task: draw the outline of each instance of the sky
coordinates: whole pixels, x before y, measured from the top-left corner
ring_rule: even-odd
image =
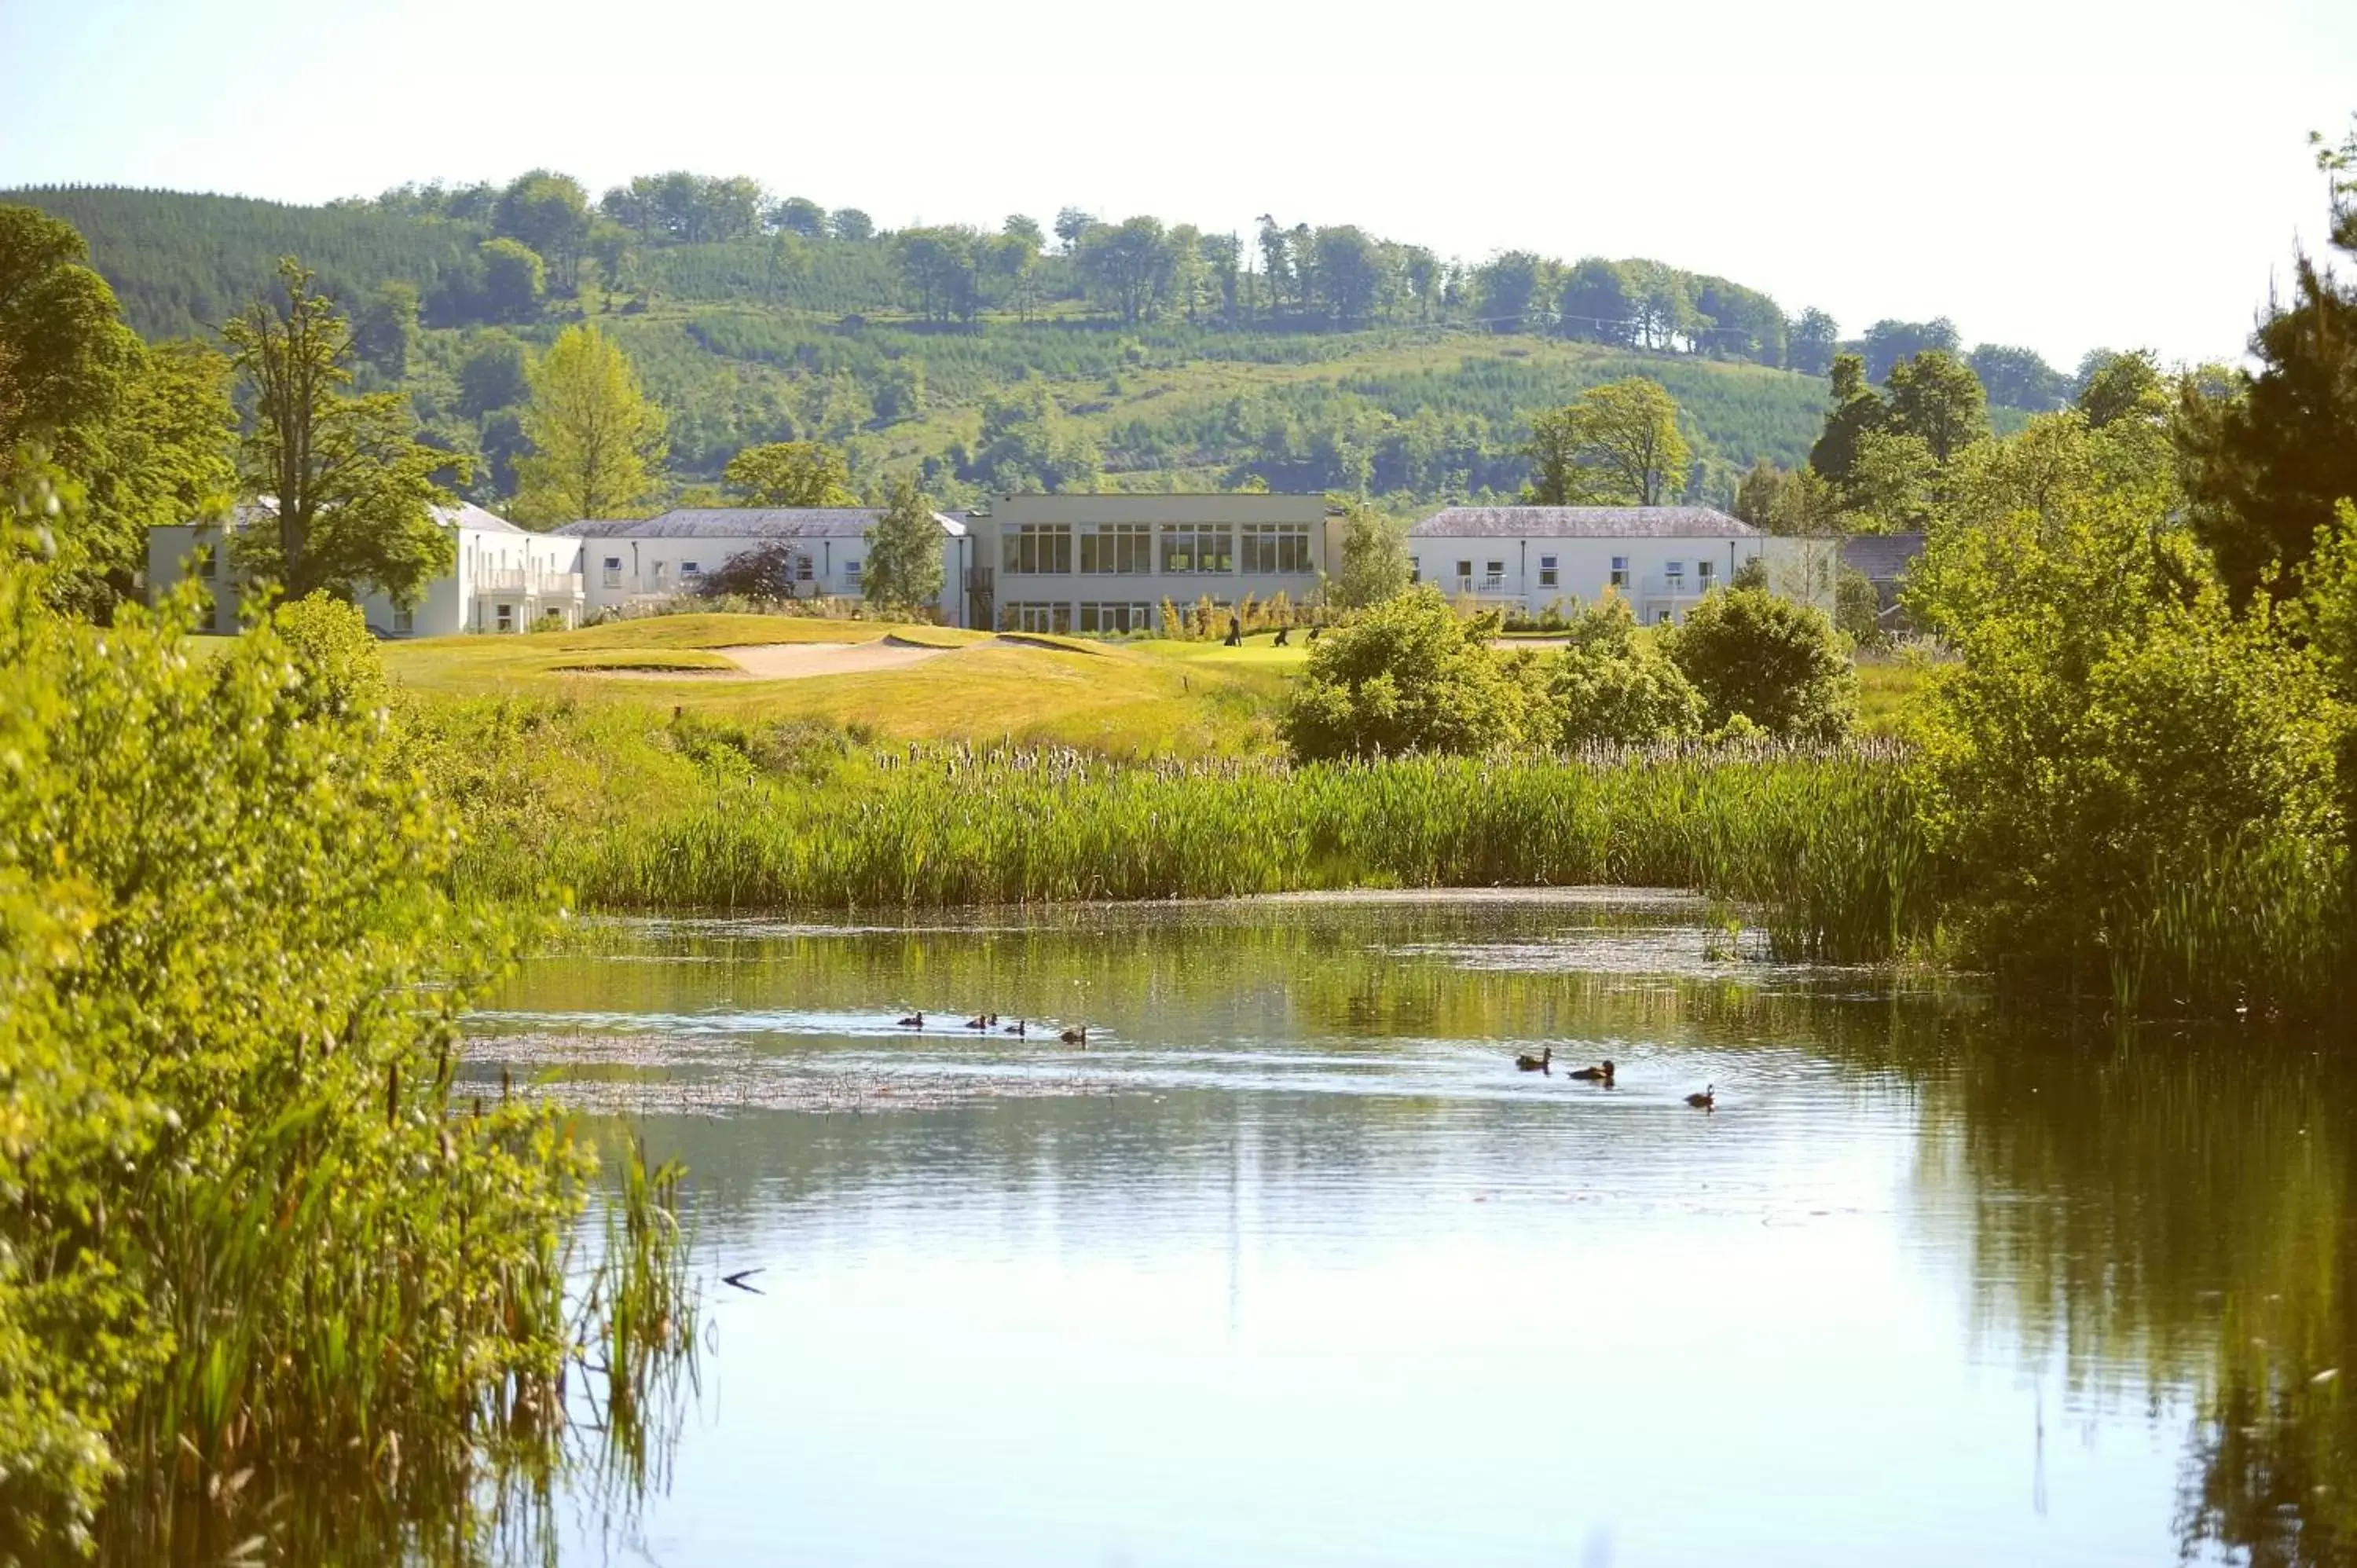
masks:
[[[1821,306],[1854,334],[1877,318],[1951,317],[1966,340],[2029,345],[2066,369],[2088,348],[2152,347],[2172,360],[2233,357],[2298,244],[2322,242],[2325,192],[2306,134],[2346,135],[2357,107],[2357,2],[2341,0],[1983,0],[1964,8],[1866,0],[1695,0],[1637,6],[1524,0],[1309,5],[1229,0],[1154,8],[1094,0],[920,0],[817,7],[754,0],[569,0],[565,5],[444,0],[0,0],[0,183],[121,183],[313,201],[424,179],[501,179],[537,165],[572,172],[592,189],[667,167],[755,176],[777,193],[866,209],[885,227],[1083,209],[1251,231],[1255,215],[1361,227],[1475,262],[1501,249],[1657,259],[1767,290],[1791,311]]]

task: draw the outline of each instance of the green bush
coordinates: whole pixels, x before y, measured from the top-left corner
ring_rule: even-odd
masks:
[[[1614,595],[1578,613],[1569,621],[1567,646],[1547,671],[1547,691],[1554,741],[1568,747],[1601,743],[1641,744],[1693,737],[1700,733],[1705,711],[1701,696],[1684,675],[1637,627],[1626,601]]]
[[[1491,643],[1499,630],[1494,616],[1461,620],[1437,588],[1427,584],[1386,600],[1324,637],[1314,649],[1279,728],[1295,757],[1307,760],[1423,752],[1466,755],[1512,746],[1522,740],[1525,693]]]
[[[461,1114],[459,1008],[522,935],[513,923],[468,915],[445,890],[459,834],[404,759],[404,738],[371,692],[374,658],[348,607],[292,605],[212,660],[189,657],[193,586],[154,615],[132,607],[103,631],[42,611],[38,521],[63,502],[38,481],[0,508],[0,1562],[46,1558],[91,1543],[124,1562],[188,1555],[353,1498],[394,1530],[464,1511],[491,1454],[550,1455],[567,1421],[560,1379],[574,1335],[600,1328],[567,1306],[568,1243],[595,1162],[561,1112],[506,1096]],[[660,1245],[654,1293],[686,1327]]]
[[[1786,740],[1822,742],[1838,739],[1855,724],[1857,701],[1857,675],[1842,639],[1822,612],[1758,587],[1724,590],[1704,598],[1667,637],[1667,653],[1704,699],[1707,725],[1717,730],[1739,715],[1770,736]]]

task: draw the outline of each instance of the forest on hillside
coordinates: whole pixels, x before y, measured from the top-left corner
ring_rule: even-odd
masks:
[[[1732,505],[1741,474],[1761,461],[1798,467],[1820,430],[1836,355],[1855,351],[1876,384],[1925,349],[1955,354],[1980,378],[2000,430],[2072,398],[2099,356],[2073,377],[2023,349],[1964,343],[1949,320],[1876,322],[1847,339],[1823,310],[1789,312],[1763,292],[1651,260],[1555,259],[1513,251],[1472,263],[1340,226],[1264,220],[1254,234],[1218,234],[1143,215],[1114,221],[1069,208],[1050,220],[881,231],[863,210],[773,196],[750,180],[675,173],[643,177],[594,197],[570,177],[537,169],[502,186],[412,186],[315,208],[172,192],[76,187],[0,193],[72,222],[135,328],[146,338],[213,338],[221,323],[269,287],[279,257],[296,254],[354,319],[365,386],[406,393],[430,442],[479,459],[463,488],[489,504],[512,494],[528,364],[569,322],[595,319],[621,344],[668,420],[670,469],[684,499],[702,499],[730,457],[748,446],[805,438],[839,446],[864,489],[907,470],[946,501],[1026,488],[1225,489],[1250,483],[1368,497],[1398,510],[1435,501],[1512,497],[1526,482],[1532,414],[1630,373],[1655,379],[1676,398],[1694,446],[1689,495]]]

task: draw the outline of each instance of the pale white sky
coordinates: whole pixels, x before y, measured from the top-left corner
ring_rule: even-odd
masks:
[[[1146,7],[1094,0],[927,0],[819,6],[747,0],[570,0],[565,5],[453,0],[0,0],[0,182],[131,183],[312,201],[420,178],[500,178],[544,163],[602,186],[669,166],[757,177],[780,193],[866,208],[883,225],[1051,215],[1062,204],[1248,231],[1253,216],[1348,223],[1475,260],[1499,249],[1649,256],[1767,289],[1790,309],[1823,306],[1852,334],[1878,317],[1953,316],[1966,339],[2028,343],[2067,370],[2086,347],[2147,345],[2185,359],[2233,354],[2297,240],[2321,237],[2322,186],[2302,142],[2310,128],[2342,134],[2357,104],[2357,2],[2319,0],[1986,0],[1966,8],[1878,0],[1705,0],[1630,6],[1523,0],[1308,5],[1233,0]]]

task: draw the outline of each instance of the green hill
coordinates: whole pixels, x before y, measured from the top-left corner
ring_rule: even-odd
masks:
[[[1596,321],[1552,310],[1577,303],[1577,270],[1512,256],[1468,269],[1343,231],[1297,231],[1297,272],[1216,269],[1147,309],[1085,241],[1039,253],[1000,298],[982,293],[983,261],[963,274],[974,295],[946,308],[912,263],[911,240],[937,234],[974,249],[1000,242],[963,230],[844,239],[750,230],[733,239],[684,239],[597,220],[537,307],[500,309],[490,297],[479,248],[506,221],[488,187],[303,208],[234,197],[75,187],[0,193],[72,221],[144,336],[202,336],[267,287],[277,258],[298,254],[359,318],[398,318],[362,380],[404,390],[435,440],[484,457],[472,494],[496,503],[510,480],[519,384],[496,371],[575,319],[596,318],[622,342],[672,420],[672,468],[683,488],[705,484],[746,444],[807,437],[842,444],[864,484],[910,465],[949,502],[1003,488],[1205,489],[1247,484],[1374,495],[1400,510],[1438,499],[1512,495],[1525,476],[1518,448],[1530,413],[1623,374],[1653,376],[1677,398],[1697,437],[1699,494],[1723,501],[1755,456],[1796,465],[1818,430],[1827,390],[1823,378],[1785,370],[1787,321],[1766,296],[1647,263],[1615,263],[1631,282],[1676,293],[1676,320]],[[1398,282],[1351,294],[1338,274],[1355,243]],[[1148,219],[1092,231],[1111,247]],[[1219,262],[1220,242],[1179,235]],[[413,285],[414,306],[386,287]]]

